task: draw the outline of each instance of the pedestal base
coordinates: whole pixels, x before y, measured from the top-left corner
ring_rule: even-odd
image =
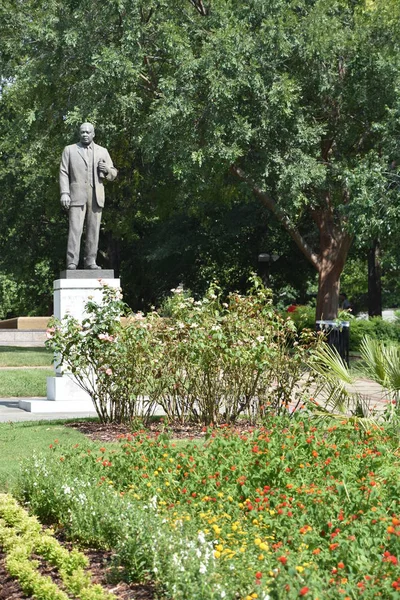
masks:
[[[94,416],[97,414],[91,397],[77,384],[72,375],[65,374],[62,376],[47,378],[47,399],[39,400],[20,400],[19,407],[29,412],[42,413],[66,413],[77,414],[81,413],[90,414]]]
[[[102,300],[102,289],[104,284],[113,287],[120,287],[120,280],[106,277],[113,274],[113,271],[77,271],[62,272],[60,279],[54,281],[54,315],[61,321],[68,313],[81,322],[85,316],[85,306],[90,297],[100,304]],[[89,395],[80,388],[71,374],[62,373],[60,369],[55,369],[55,377],[47,377],[47,399],[24,399],[19,402],[19,407],[24,410],[37,413],[64,413],[78,416],[84,414],[97,416],[92,400]]]

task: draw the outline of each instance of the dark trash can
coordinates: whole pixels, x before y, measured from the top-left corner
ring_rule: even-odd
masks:
[[[349,321],[339,321],[339,322],[331,320],[320,320],[316,322],[316,332],[322,331],[325,335],[328,345],[335,348],[343,360],[349,365],[349,333],[350,325]]]

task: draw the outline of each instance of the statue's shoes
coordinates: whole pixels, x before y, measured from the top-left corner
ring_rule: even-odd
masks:
[[[77,268],[78,267],[74,264],[72,263],[68,265],[67,266],[67,270],[76,270]]]
[[[92,270],[100,270],[101,268],[101,267],[94,263],[93,264],[85,266],[85,269]]]

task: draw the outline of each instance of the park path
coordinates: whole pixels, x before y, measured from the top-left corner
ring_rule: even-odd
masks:
[[[74,415],[70,413],[29,413],[19,408],[19,400],[26,399],[31,400],[32,398],[0,398],[0,422],[9,422],[30,421],[62,419],[71,419],[79,417],[92,417],[96,415],[93,412],[85,414],[81,413]],[[351,386],[351,391],[357,393],[359,397],[368,408],[369,406],[369,410],[378,414],[384,410],[391,399],[384,388],[377,383],[367,378],[357,378]],[[323,398],[316,396],[315,401],[323,404]],[[39,367],[43,369],[49,367]],[[44,399],[42,398],[33,398],[35,399]]]

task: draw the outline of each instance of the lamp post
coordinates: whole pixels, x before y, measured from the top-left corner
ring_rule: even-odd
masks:
[[[269,287],[270,281],[270,268],[272,263],[279,259],[279,255],[275,254],[262,253],[258,255],[259,270],[260,276],[262,280],[265,287]]]

